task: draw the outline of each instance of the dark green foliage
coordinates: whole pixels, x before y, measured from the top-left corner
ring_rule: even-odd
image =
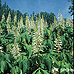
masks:
[[[44,28],[44,33],[43,46],[42,48],[43,52],[41,52],[41,51],[36,54],[33,54],[32,51],[32,47],[33,35],[34,31],[35,30],[31,29],[31,33],[29,34],[28,35],[24,26],[24,28],[20,28],[20,31],[18,31],[20,35],[20,37],[17,37],[15,38],[14,34],[11,33],[7,31],[7,23],[5,22],[0,22],[0,23],[2,30],[0,37],[0,74],[53,74],[52,72],[53,68],[58,68],[59,72],[55,74],[64,74],[68,73],[69,74],[73,74],[73,73],[69,71],[70,72],[65,71],[61,72],[61,68],[68,69],[66,68],[71,69],[73,69],[73,61],[74,63],[73,58],[72,52],[73,40],[73,28],[71,27],[66,27],[65,26],[64,31],[62,27],[56,26],[53,30],[52,32],[49,26],[49,28]],[[16,13],[17,15],[17,20],[20,20],[20,18],[22,14],[18,9],[17,12],[14,12],[16,11],[10,9],[6,3],[2,6],[1,4],[1,0],[0,1],[0,19],[1,21],[1,17],[4,12],[5,18],[7,18],[8,14],[9,10],[10,11],[12,20],[11,21],[13,22],[9,22],[10,27],[12,28],[14,24],[13,19],[14,21],[14,14]],[[61,52],[59,53],[55,51],[53,51],[55,47],[54,44],[54,42],[57,37],[57,34],[59,30],[60,32],[60,36],[62,43],[62,49],[60,50]],[[11,53],[11,49],[14,47],[14,43],[15,39],[18,44],[18,46],[21,51],[18,52],[20,52],[20,56],[16,59],[14,57]],[[47,20],[48,25],[50,26],[50,23],[54,22],[53,21],[54,15],[55,17],[54,13],[50,13],[50,14],[46,12],[40,12],[42,18],[42,14],[44,16],[44,20]],[[23,21],[25,25],[26,15],[27,13],[26,12],[23,16]],[[33,14],[31,16],[33,15],[34,19],[35,22],[37,17],[38,17],[38,13],[36,16],[33,11]],[[50,35],[49,36],[48,31],[50,31]],[[17,22],[15,22],[17,28]],[[10,46],[11,43],[11,48]],[[2,9],[2,13],[1,11]],[[6,19],[5,20],[6,22]]]
[[[69,7],[69,13],[71,13],[71,16],[74,14],[73,9],[73,0],[68,0],[69,3],[70,1],[72,5],[70,6]]]
[[[15,14],[17,14],[17,21],[20,20],[21,16],[23,16],[24,20],[23,18],[23,22],[25,25],[26,15],[27,14],[29,14],[27,12],[23,14],[18,10],[16,11],[13,10],[15,9],[11,9],[6,3],[6,1],[2,6],[2,4],[1,0],[0,1],[0,22],[2,18],[3,13],[5,17],[5,22],[7,20],[8,14],[10,10],[12,20],[11,18],[11,20],[13,23]],[[48,26],[49,26],[51,25],[49,24],[54,22],[54,18],[55,14],[53,13],[41,12],[40,13],[42,18],[42,14],[44,17],[45,22],[47,19]],[[30,19],[32,15],[34,17],[34,21],[36,21],[37,16],[38,18],[39,12],[38,14],[34,14],[34,10],[33,12],[30,16]]]
[[[13,56],[10,52],[10,48],[9,45],[10,43],[13,47],[14,42],[14,38],[15,39],[13,34],[7,32],[7,27],[6,29],[7,23],[3,22],[5,23],[0,23],[1,25],[1,27],[3,30],[0,37],[0,46],[4,47],[2,49],[3,52],[0,52],[0,73],[7,74],[7,73],[11,74],[15,73],[16,74],[20,74],[22,70],[22,74],[26,74],[24,73],[29,74],[52,74],[52,67],[58,68],[60,73],[63,74],[65,74],[66,72],[67,71],[60,72],[60,69],[63,68],[69,68],[69,69],[73,68],[73,59],[71,55],[71,50],[73,42],[73,29],[70,27],[65,27],[65,28],[63,31],[62,28],[57,26],[57,27],[54,28],[52,32],[51,32],[50,28],[48,29],[45,28],[44,31],[44,41],[43,46],[44,44],[43,51],[45,52],[40,52],[41,55],[34,56],[32,53],[32,40],[33,30],[30,35],[27,34],[25,30],[25,28],[21,28],[20,31],[20,38],[16,38],[17,43],[18,42],[20,50],[21,48],[20,55],[21,53],[20,57],[19,57],[15,60]],[[60,31],[62,42],[63,43],[61,53],[58,53],[53,51],[54,47],[54,41],[57,36],[57,32],[58,30]],[[48,34],[48,30],[50,30],[52,39],[50,39]],[[10,22],[11,23],[9,23],[11,27],[14,24]],[[24,44],[24,39],[26,40],[27,44]],[[68,73],[72,73],[73,72],[68,72]],[[54,59],[54,63],[53,65],[53,61]]]
[[[45,21],[47,21],[49,27],[51,25],[49,24],[54,22],[54,18],[55,14],[53,13],[41,12],[40,11],[41,18],[43,14],[43,16]],[[35,15],[38,17],[39,17],[39,14]]]

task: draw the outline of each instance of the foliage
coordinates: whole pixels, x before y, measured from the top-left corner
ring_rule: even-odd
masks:
[[[12,19],[11,20],[13,23],[15,16],[16,13],[17,15],[17,22],[19,19],[19,22],[22,15],[23,19],[23,23],[25,24],[26,20],[26,14],[29,14],[27,12],[23,14],[18,10],[16,11],[13,10],[15,9],[11,9],[6,3],[6,1],[2,6],[2,4],[1,0],[0,1],[0,20],[1,22],[1,18],[4,16],[2,16],[4,13],[5,19],[3,20],[7,21],[7,19],[9,11],[10,11],[11,17]],[[45,22],[46,24],[46,19],[49,27],[50,23],[53,23],[55,14],[54,13],[40,12],[41,18],[43,14]],[[36,18],[38,18],[38,16],[39,12],[38,14],[34,14],[34,12],[33,10],[33,14],[30,14],[30,18],[32,18],[33,15],[34,21],[36,21]]]
[[[70,1],[72,5],[70,6],[69,7],[69,13],[71,13],[71,16],[74,14],[73,9],[73,0],[68,0],[69,3]]]
[[[72,29],[73,25],[72,20],[68,20],[68,17],[66,21],[67,22],[63,22],[64,20],[62,16],[60,11],[59,10],[59,15],[58,22],[55,17],[54,15],[54,23],[51,23],[49,28],[48,29],[47,23],[45,23],[43,15],[41,16],[39,13],[39,18],[38,16],[35,22],[33,16],[32,16],[30,20],[27,13],[26,16],[25,26],[23,23],[23,17],[21,16],[20,20],[17,21],[17,17],[16,13],[14,17],[15,17],[13,22],[10,21],[12,20],[11,16],[10,11],[7,20],[7,22],[5,22],[5,18],[3,14],[0,24],[0,74],[58,74],[56,73],[64,74],[68,73],[69,74],[73,74],[72,70],[67,72],[67,69],[73,69],[73,27]],[[61,69],[66,69],[66,71],[62,71]]]

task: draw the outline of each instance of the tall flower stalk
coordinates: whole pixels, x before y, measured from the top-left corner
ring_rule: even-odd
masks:
[[[5,17],[3,13],[2,17],[1,22],[4,22],[5,21]]]
[[[31,28],[32,29],[36,28],[35,27],[33,16],[32,16],[30,20]]]
[[[17,59],[20,55],[20,49],[17,42],[16,43],[16,39],[15,38],[14,43],[13,47],[14,45],[13,49],[10,44],[10,51],[14,58],[15,59]]]
[[[25,23],[26,27],[26,31],[28,35],[29,34],[31,33],[31,27],[29,19],[28,14],[26,14],[26,25]]]
[[[64,29],[65,23],[65,22],[61,13],[59,9],[58,20],[58,25]]]
[[[58,23],[55,16],[54,17],[54,27],[58,26]]]
[[[70,25],[70,21],[67,15],[66,22],[66,27],[69,27]]]
[[[60,31],[57,32],[57,37],[54,42],[54,48],[55,46],[54,50],[55,49],[54,51],[59,52],[57,53],[61,52],[60,49],[62,49],[62,43],[60,33]]]
[[[44,32],[43,28],[44,26],[44,22],[43,17],[42,15],[42,20],[40,15],[39,13],[39,20],[37,20],[37,28],[34,29],[33,38],[32,46],[33,50],[32,49],[34,55],[35,54],[41,52],[39,51],[43,52],[42,48],[43,46],[42,42],[43,43],[44,34],[43,30]]]
[[[11,30],[10,27],[9,22],[11,22],[11,16],[10,12],[9,12],[7,20],[7,29],[8,33],[12,31]]]
[[[2,30],[1,25],[0,23],[0,38],[1,36]]]
[[[23,22],[23,17],[21,15],[20,23],[20,27],[23,28],[24,27]]]

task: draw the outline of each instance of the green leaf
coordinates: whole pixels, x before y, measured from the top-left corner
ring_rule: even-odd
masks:
[[[24,38],[25,34],[26,33],[23,33],[19,36],[22,37]]]
[[[15,72],[15,68],[14,66],[11,70],[11,74],[14,74]]]
[[[42,67],[44,70],[45,65],[41,63],[40,67],[41,65],[41,69]]]
[[[6,61],[10,68],[12,68],[11,62],[10,64],[8,61],[7,61]]]
[[[30,38],[28,34],[26,36],[29,44],[30,41]]]
[[[24,60],[23,63],[23,72],[25,73],[27,71],[28,67],[27,61],[29,60]]]
[[[63,54],[64,59],[67,61],[67,59],[66,54]]]
[[[36,73],[36,69],[35,71],[31,74],[35,74]]]
[[[19,72],[19,67],[18,66],[14,66],[11,70],[11,74],[18,74]]]
[[[20,54],[25,56],[27,53],[23,52]]]
[[[38,69],[36,70],[31,74],[35,74],[36,73]]]
[[[48,42],[52,50],[54,47],[53,42],[49,39]]]
[[[26,46],[24,46],[24,49],[26,49]]]
[[[23,74],[22,71],[23,70],[20,70],[20,74]]]
[[[1,63],[1,72],[5,73],[4,72],[5,66],[6,66],[6,62],[2,60]]]
[[[10,62],[10,58],[9,60],[10,54],[6,54],[5,57],[8,62]]]
[[[27,58],[27,56],[23,56],[23,60],[26,60]]]
[[[58,53],[51,51],[50,53],[54,55],[58,55]]]
[[[31,57],[32,53],[31,49],[32,49],[31,45],[27,45],[27,49],[29,53],[29,59]]]
[[[46,70],[40,69],[42,70],[44,74],[51,74],[46,71]]]
[[[54,61],[58,66],[58,63],[55,56],[53,56]]]
[[[40,70],[35,74],[42,74],[40,71]]]
[[[46,57],[45,59],[45,63],[49,71],[50,70],[51,72],[52,60],[48,57]]]

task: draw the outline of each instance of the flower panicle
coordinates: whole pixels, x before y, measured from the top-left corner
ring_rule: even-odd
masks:
[[[2,17],[1,22],[4,22],[5,21],[5,17],[3,13]]]
[[[16,40],[15,38],[14,43],[13,47],[14,46],[12,49],[10,44],[10,51],[14,58],[15,59],[17,59],[20,55],[20,49]]]
[[[57,32],[57,37],[54,42],[54,49],[56,50],[52,50],[57,52],[58,52],[58,53],[62,51],[60,51],[62,48],[62,43],[60,33],[60,31]]]

